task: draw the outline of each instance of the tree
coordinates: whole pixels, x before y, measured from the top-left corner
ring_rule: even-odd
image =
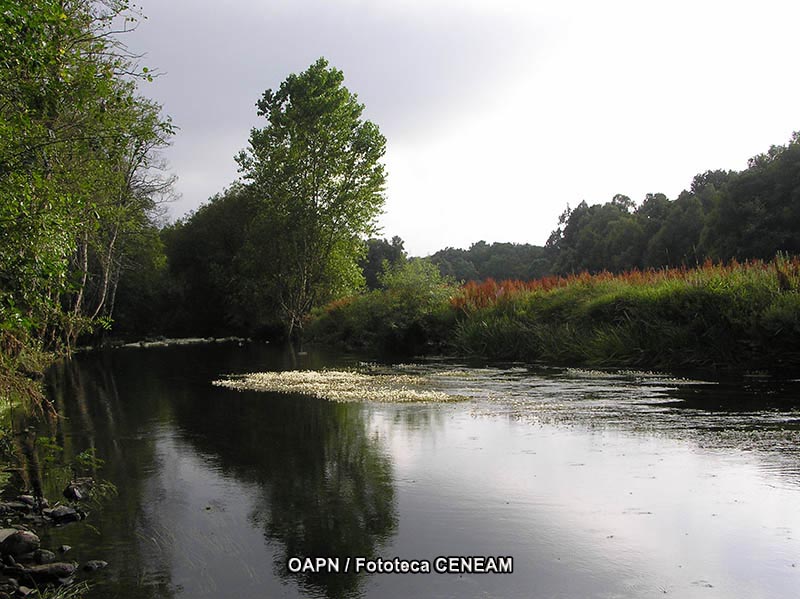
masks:
[[[595,272],[606,270],[619,271],[642,266],[641,259],[646,242],[642,225],[637,220],[637,215],[630,212],[635,205],[627,196],[616,195],[610,202],[590,206],[583,201],[574,209],[565,211],[559,221],[559,228],[552,233],[548,242],[548,248],[555,257],[553,268],[558,273],[578,272],[584,270]]]
[[[711,257],[722,259],[772,258],[779,251],[795,254],[800,253],[800,133],[796,132],[786,146],[772,146],[769,150],[750,159],[747,169],[734,175],[729,175],[717,189],[702,238],[703,247]]]
[[[21,386],[9,383],[30,369],[31,355],[42,368],[48,360],[41,350],[70,349],[80,334],[111,320],[117,284],[125,266],[124,253],[141,242],[141,236],[152,232],[155,196],[169,188],[169,180],[158,171],[157,150],[165,145],[173,130],[168,119],[161,119],[160,106],[138,95],[137,81],[153,78],[146,68],[137,66],[137,57],[128,51],[118,35],[134,28],[137,15],[126,0],[4,0],[0,12],[0,257],[0,396]]]
[[[404,248],[404,242],[399,236],[395,236],[390,240],[374,238],[367,240],[367,254],[359,262],[367,288],[373,290],[381,287],[380,278],[385,270],[405,261],[407,257]]]
[[[430,260],[439,267],[441,274],[457,281],[481,281],[491,278],[497,280],[515,279],[520,280],[531,280],[544,276],[548,273],[549,265],[545,255],[545,248],[528,244],[502,243],[488,244],[482,240],[475,243],[467,250],[448,247],[430,256]]]
[[[241,254],[249,223],[256,217],[256,204],[250,189],[242,185],[233,185],[222,193],[216,195],[188,217],[162,230],[162,237],[169,266],[171,300],[166,319],[162,325],[166,334],[189,335],[224,335],[233,332],[250,333],[264,320],[260,313],[263,306],[246,301],[248,282],[240,271]],[[202,303],[192,300],[202,296]]]
[[[376,232],[375,221],[384,203],[385,170],[380,161],[385,151],[385,139],[375,124],[361,118],[364,107],[343,84],[343,73],[320,58],[303,73],[290,75],[276,91],[267,90],[257,104],[258,114],[268,120],[264,129],[252,129],[249,148],[238,155],[237,161],[256,198],[259,212],[250,225],[243,253],[243,269],[256,291],[251,301],[274,302],[290,338],[302,327],[304,317],[316,305],[363,285],[358,262],[365,249],[364,238]]]

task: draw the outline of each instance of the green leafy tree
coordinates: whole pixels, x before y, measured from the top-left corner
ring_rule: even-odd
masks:
[[[479,281],[491,278],[497,280],[515,279],[520,280],[531,280],[548,274],[549,264],[545,255],[545,248],[529,244],[499,243],[487,244],[484,240],[473,244],[468,250],[453,248],[446,248],[430,256],[430,260],[438,266],[442,275],[457,281]]]
[[[361,118],[364,107],[343,84],[343,73],[320,58],[303,73],[290,75],[276,91],[267,90],[257,104],[259,115],[266,118],[267,126],[251,131],[249,148],[237,157],[241,169],[253,190],[258,203],[258,214],[250,224],[242,258],[243,272],[254,287],[252,301],[274,303],[290,338],[301,328],[304,318],[314,306],[361,286],[364,281],[357,263],[365,248],[363,239],[376,231],[375,221],[384,203],[385,170],[380,161],[385,151],[385,139],[375,124]]]
[[[641,261],[646,242],[645,231],[636,214],[631,212],[634,204],[627,196],[617,195],[610,202],[589,206],[583,201],[574,209],[565,211],[559,222],[559,228],[551,234],[548,244],[549,249],[555,257],[554,270],[560,273],[566,273],[583,271],[598,272],[604,270],[619,271],[642,266]]]
[[[750,161],[747,169],[728,178],[715,195],[702,238],[703,245],[709,256],[720,259],[741,259],[755,258],[770,259],[779,251],[795,254],[800,253],[800,132],[795,132],[787,145],[772,146],[767,152],[753,157]]]
[[[403,240],[398,236],[394,236],[391,240],[372,238],[367,241],[367,253],[359,262],[368,289],[377,289],[381,287],[380,280],[381,275],[386,269],[402,263],[407,259]]]
[[[160,175],[157,149],[164,146],[172,132],[171,124],[160,116],[160,106],[139,96],[136,82],[153,77],[146,68],[138,68],[135,56],[128,52],[118,35],[133,28],[137,17],[126,0],[4,0],[0,14],[0,237],[0,371],[12,372],[25,354],[45,349],[69,349],[92,325],[110,323],[116,287],[123,270],[126,248],[136,245],[138,236],[153,225],[156,195],[167,192],[170,178]]]
[[[247,301],[248,291],[252,295],[247,279],[240,271],[241,255],[249,224],[256,217],[256,202],[250,189],[243,185],[235,185],[215,196],[188,217],[161,230],[169,266],[168,308],[162,313],[167,317],[160,325],[163,331],[172,335],[224,335],[233,332],[249,333],[271,315],[262,315],[264,305]],[[202,296],[202,303],[192,300]]]
[[[667,202],[665,206],[665,213],[658,223],[658,227],[648,234],[649,239],[644,259],[645,266],[652,267],[679,266],[695,266],[702,263],[699,247],[699,242],[706,216],[703,210],[703,204],[699,197],[693,193],[685,191],[673,202]]]

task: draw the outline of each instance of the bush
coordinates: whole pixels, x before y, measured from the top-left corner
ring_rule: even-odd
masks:
[[[437,267],[426,260],[415,259],[388,268],[379,279],[383,288],[336,301],[313,313],[306,329],[309,340],[342,346],[352,349],[366,349],[388,353],[413,354],[441,348],[456,319],[448,303],[455,290],[451,282],[441,276]]]

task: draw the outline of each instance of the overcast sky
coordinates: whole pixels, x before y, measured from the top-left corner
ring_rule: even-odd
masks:
[[[133,49],[148,53],[142,64],[164,73],[141,91],[160,102],[180,129],[165,156],[178,179],[174,218],[195,208],[238,178],[234,155],[246,146],[251,126],[261,126],[254,104],[266,88],[277,88],[288,74],[302,71],[322,55],[345,73],[345,84],[366,105],[365,116],[377,124],[387,139],[388,198],[381,221],[384,236],[401,235],[411,255],[425,255],[447,246],[466,247],[478,240],[543,244],[567,204],[606,202],[620,192],[640,202],[647,192],[664,192],[673,200],[698,172],[717,168],[741,170],[751,156],[786,141],[800,126],[797,27],[800,3],[792,1],[649,1],[382,0],[138,0],[147,20],[126,40]]]

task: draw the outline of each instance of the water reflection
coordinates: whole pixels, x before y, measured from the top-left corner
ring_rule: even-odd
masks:
[[[294,577],[308,593],[333,597],[353,596],[359,585],[359,577],[353,574],[307,573],[290,574],[286,566],[289,558],[295,556],[373,556],[394,533],[397,523],[391,461],[378,437],[369,434],[361,405],[338,404],[305,397],[272,394],[240,393],[215,388],[211,400],[198,407],[196,394],[186,395],[175,402],[175,419],[184,437],[199,451],[213,456],[225,473],[241,481],[256,483],[258,490],[251,518],[253,524],[263,529],[266,539],[280,545],[280,555],[275,561],[275,573],[282,577]]]
[[[92,516],[93,527],[75,526],[49,532],[45,542],[53,546],[63,543],[96,551],[89,559],[100,557],[114,564],[114,579],[101,581],[94,593],[98,597],[167,597],[176,589],[192,596],[217,596],[234,588],[241,592],[267,583],[258,564],[248,564],[243,575],[240,564],[230,565],[225,586],[187,573],[223,567],[225,559],[244,561],[264,552],[261,564],[273,564],[274,576],[297,583],[307,595],[337,597],[358,595],[360,576],[306,573],[290,574],[286,566],[290,556],[373,556],[395,532],[397,524],[391,460],[378,437],[371,432],[360,405],[331,403],[298,396],[270,396],[231,392],[207,384],[221,372],[249,371],[256,367],[295,368],[300,358],[308,368],[316,365],[320,355],[295,357],[261,347],[238,351],[213,348],[151,351],[135,351],[83,357],[60,364],[49,376],[50,395],[65,415],[53,433],[64,448],[63,464],[88,447],[108,462],[101,474],[119,486],[119,497],[112,506]],[[46,495],[58,498],[64,480],[51,480]],[[263,540],[260,548],[249,533],[260,528]],[[200,509],[206,511],[206,523],[192,520]]]
[[[492,596],[651,596],[665,592],[682,597],[780,597],[800,584],[794,563],[798,550],[798,453],[796,383],[747,382],[743,400],[736,388],[647,374],[523,368],[465,368],[437,363],[413,367],[435,374],[441,386],[475,398],[464,404],[391,405],[335,404],[300,396],[234,392],[208,384],[221,374],[265,370],[348,366],[354,358],[314,354],[290,356],[263,346],[127,350],[77,358],[51,372],[50,395],[66,417],[42,424],[40,434],[55,437],[64,448],[63,463],[89,447],[107,462],[101,473],[119,486],[119,498],[84,522],[47,532],[44,546],[71,545],[70,560],[105,559],[112,565],[96,576],[92,598],[220,597],[313,596],[319,597]],[[439,554],[513,554],[516,574],[507,577],[442,575],[368,576],[288,573],[289,556],[375,556],[431,559]],[[59,483],[45,479],[48,496],[59,496]],[[768,406],[759,410],[758,395],[763,394]],[[754,452],[741,454],[750,437]],[[792,484],[774,486],[782,477]]]
[[[88,522],[42,531],[42,546],[53,548],[66,544],[73,548],[65,557],[81,562],[91,559],[103,559],[113,564],[113,574],[96,579],[92,596],[146,599],[168,598],[173,596],[170,572],[163,568],[164,555],[152,551],[146,516],[152,504],[147,491],[148,474],[155,468],[155,439],[141,432],[147,429],[152,410],[156,410],[161,389],[159,381],[145,377],[125,381],[128,396],[121,396],[113,363],[106,357],[86,360],[78,359],[58,363],[48,376],[49,396],[57,405],[62,418],[57,421],[55,437],[64,450],[59,463],[54,463],[47,481],[45,494],[52,499],[59,499],[65,481],[63,476],[53,476],[59,464],[70,464],[78,454],[87,449],[94,449],[105,463],[101,471],[94,474],[114,482],[118,489],[119,495],[101,509],[93,509]],[[137,406],[130,402],[131,398],[137,398]]]

